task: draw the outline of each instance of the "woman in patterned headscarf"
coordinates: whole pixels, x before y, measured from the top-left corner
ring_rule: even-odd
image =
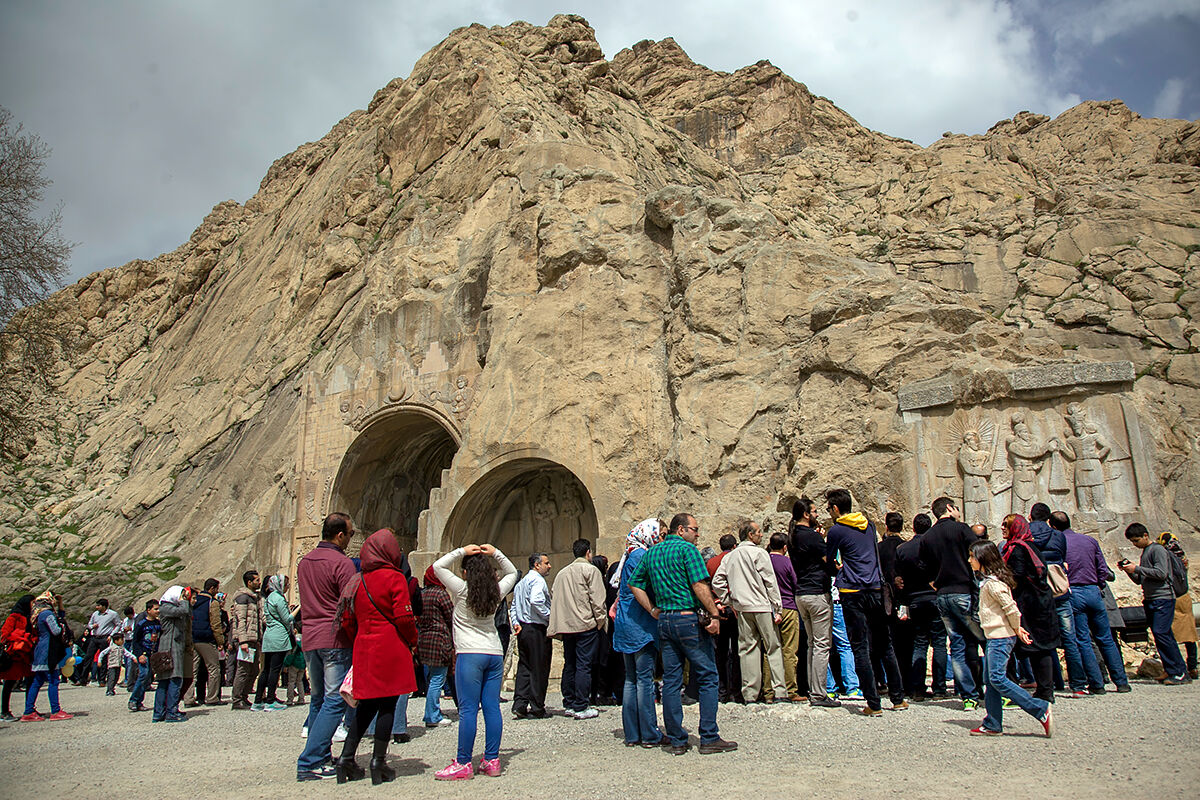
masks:
[[[276,711],[286,709],[286,705],[278,701],[277,690],[284,659],[293,647],[295,625],[293,615],[286,598],[289,583],[287,575],[277,574],[268,577],[266,583],[266,598],[264,602],[265,629],[262,641],[263,663],[256,689],[256,697],[251,709],[257,711]]]
[[[37,632],[37,642],[34,648],[31,668],[33,676],[31,685],[27,691],[25,712],[20,721],[37,721],[45,718],[36,711],[36,702],[42,686],[47,685],[51,713],[49,720],[65,720],[74,717],[61,709],[58,692],[60,678],[59,663],[66,651],[63,639],[64,628],[60,620],[61,601],[48,590],[33,600],[31,622]]]
[[[656,620],[641,606],[633,595],[628,580],[647,553],[661,538],[661,527],[658,519],[646,519],[627,534],[626,548],[620,563],[613,574],[618,590],[614,623],[613,649],[624,654],[625,670],[622,704],[622,721],[626,746],[655,747],[662,743],[663,737],[657,722],[654,693],[654,664],[658,649]]]
[[[1186,652],[1186,662],[1189,677],[1195,679],[1200,676],[1197,663],[1197,628],[1194,616],[1192,598],[1190,592],[1177,598],[1172,628],[1176,640]],[[1189,561],[1177,537],[1169,532],[1162,532],[1159,537],[1158,542],[1179,558],[1187,569]]]

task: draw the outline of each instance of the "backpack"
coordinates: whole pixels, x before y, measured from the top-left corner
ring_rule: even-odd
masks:
[[[1167,550],[1170,562],[1170,567],[1169,582],[1177,598],[1187,595],[1189,591],[1187,571],[1180,557],[1169,548],[1163,548]]]

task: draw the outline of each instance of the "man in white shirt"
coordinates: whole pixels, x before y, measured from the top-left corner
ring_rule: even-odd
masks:
[[[742,697],[748,703],[756,702],[763,687],[762,656],[766,654],[773,690],[766,692],[766,703],[788,697],[784,676],[780,638],[776,629],[781,620],[782,602],[770,556],[760,545],[762,534],[759,525],[749,520],[741,520],[738,525],[739,545],[721,561],[712,581],[714,594],[737,612],[739,655],[742,677]]]
[[[80,680],[80,685],[87,686],[95,666],[95,657],[98,652],[108,648],[110,635],[120,627],[121,617],[115,610],[111,610],[107,599],[102,598],[96,601],[95,610],[90,616],[87,631],[90,637]],[[97,677],[98,681],[103,682],[103,677]]]
[[[551,640],[546,636],[551,607],[550,590],[544,578],[552,568],[548,556],[542,553],[535,553],[529,556],[529,570],[515,586],[510,612],[510,623],[517,640],[519,658],[517,667],[512,711],[516,720],[531,717],[541,719],[549,717],[545,705],[550,670]]]

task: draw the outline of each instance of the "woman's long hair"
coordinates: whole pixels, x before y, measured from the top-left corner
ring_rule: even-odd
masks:
[[[462,565],[467,585],[466,606],[477,616],[482,618],[494,616],[501,600],[494,559],[482,554],[473,554],[462,557]]]
[[[970,554],[979,562],[981,573],[1002,581],[1012,589],[1016,589],[1016,581],[1014,575],[1003,559],[994,543],[985,540],[981,540],[973,543],[970,547]]]

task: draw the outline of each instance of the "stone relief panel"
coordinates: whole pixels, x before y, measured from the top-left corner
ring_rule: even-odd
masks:
[[[523,558],[532,552],[541,551],[558,556],[570,556],[573,542],[595,525],[588,525],[588,512],[583,499],[583,488],[576,477],[564,469],[551,469],[537,472],[525,479],[508,485],[497,499],[497,511],[491,522],[491,540],[505,552]],[[558,558],[556,563],[570,559]]]

